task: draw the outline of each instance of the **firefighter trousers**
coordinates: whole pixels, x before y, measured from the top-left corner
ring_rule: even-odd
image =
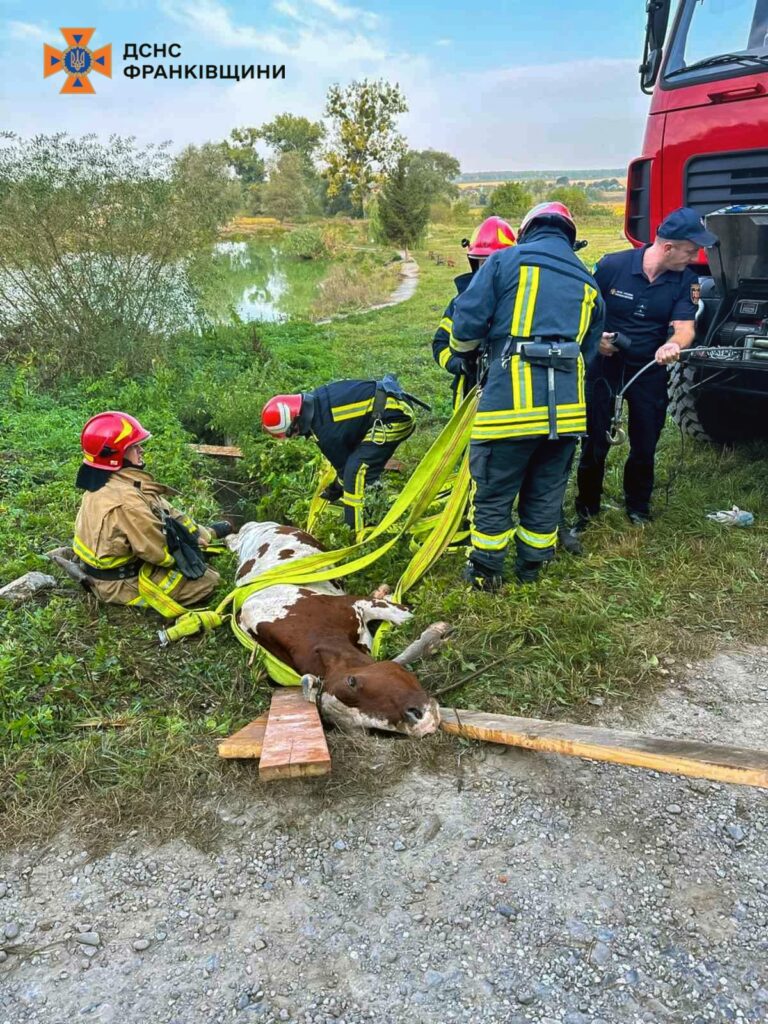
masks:
[[[664,425],[668,401],[666,368],[660,365],[646,371],[627,391],[629,454],[624,467],[623,486],[627,511],[648,515],[654,483],[654,464],[656,448]],[[588,371],[586,381],[587,419],[588,436],[583,445],[577,472],[576,512],[582,519],[597,515],[600,511],[606,461],[610,447],[606,436],[611,424],[616,394],[636,371],[638,367],[627,367],[619,355],[595,359]]]
[[[473,442],[470,447],[470,472],[472,477],[470,562],[479,575],[488,577],[501,575],[508,542],[515,536],[518,565],[524,562],[545,562],[553,557],[557,539],[561,508],[578,439],[574,436],[552,440],[542,437],[520,439]],[[512,507],[517,497],[519,526],[512,529]]]
[[[365,439],[352,453],[347,460],[340,475],[342,479],[343,488],[342,503],[344,507],[344,519],[346,524],[359,534],[363,528],[364,496],[366,487],[377,482],[381,476],[386,463],[392,456],[402,440],[388,441],[380,444]]]

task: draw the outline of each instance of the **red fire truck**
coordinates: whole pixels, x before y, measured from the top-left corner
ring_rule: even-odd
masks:
[[[629,164],[625,224],[627,238],[637,246],[652,240],[657,226],[669,211],[684,204],[699,210],[722,240],[719,248],[711,251],[711,267],[701,253],[702,296],[697,319],[697,346],[743,349],[708,359],[692,359],[675,367],[671,379],[671,413],[689,434],[721,442],[768,435],[768,274],[768,0],[680,0],[670,24],[672,0],[647,0],[647,27],[640,87],[652,97],[641,157]]]

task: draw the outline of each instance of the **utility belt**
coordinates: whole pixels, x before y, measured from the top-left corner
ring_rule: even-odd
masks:
[[[564,338],[535,336],[529,339],[510,336],[506,341],[501,353],[501,367],[507,369],[513,356],[518,355],[524,362],[547,370],[547,405],[549,430],[548,439],[553,440],[558,439],[556,373],[577,374],[581,350],[578,342]]]
[[[388,398],[392,397],[408,404],[414,404],[430,412],[431,406],[412,395],[402,390],[394,375],[387,375],[382,381],[378,382],[374,396],[373,405],[365,432],[371,431],[373,443],[378,444],[387,443],[383,433],[386,427],[386,423],[384,419]],[[381,440],[376,439],[381,436]]]
[[[134,560],[130,562],[111,569],[101,569],[90,565],[80,559],[80,566],[86,575],[96,580],[105,581],[111,581],[131,579],[137,577],[139,574],[142,563],[138,560]]]
[[[549,338],[535,337],[527,340],[512,336],[507,339],[501,354],[501,364],[506,369],[514,355],[519,355],[521,359],[533,365],[564,372],[576,372],[581,349],[578,342],[563,338]]]

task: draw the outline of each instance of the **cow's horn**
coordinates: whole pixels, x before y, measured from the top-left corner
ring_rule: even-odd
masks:
[[[310,674],[304,674],[300,679],[303,695],[306,700],[313,703],[318,703],[322,688],[321,680],[317,676]]]

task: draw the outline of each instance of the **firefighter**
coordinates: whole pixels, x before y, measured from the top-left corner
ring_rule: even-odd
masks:
[[[598,357],[591,365],[587,377],[588,438],[584,443],[577,473],[576,523],[573,529],[578,536],[585,529],[590,519],[599,513],[608,445],[606,434],[610,427],[616,394],[642,366],[655,359],[657,366],[644,372],[626,392],[630,449],[624,469],[623,482],[626,513],[632,525],[641,526],[650,521],[650,504],[653,487],[655,450],[665,421],[667,402],[667,369],[693,341],[700,287],[698,276],[689,265],[697,256],[700,248],[716,244],[717,237],[706,229],[699,214],[689,207],[675,210],[660,224],[653,244],[606,255],[596,264],[595,278],[606,303],[606,331],[601,338]]]
[[[76,521],[73,549],[89,579],[92,591],[105,603],[152,607],[168,618],[184,613],[186,606],[206,600],[219,583],[219,574],[204,561],[200,551],[208,547],[213,537],[225,537],[232,529],[226,521],[204,528],[169,504],[166,496],[175,492],[157,481],[145,470],[143,443],[152,436],[134,417],[124,412],[109,411],[90,417],[81,434],[83,458],[75,484],[84,493]]]
[[[466,249],[471,271],[460,275],[454,279],[457,294],[451,300],[445,311],[432,341],[433,359],[452,376],[453,409],[458,408],[467,393],[477,383],[477,351],[469,352],[463,356],[452,352],[449,345],[454,305],[457,297],[463,293],[480,267],[492,253],[515,244],[516,237],[510,225],[500,217],[492,216],[482,222],[473,233],[471,239],[462,239],[462,246]]]
[[[482,348],[482,363],[487,365],[478,411],[473,426],[470,445],[471,499],[471,553],[464,577],[480,590],[496,590],[502,586],[502,569],[508,543],[514,535],[517,549],[515,571],[518,582],[535,582],[544,564],[554,556],[561,506],[578,438],[586,429],[584,382],[585,366],[596,352],[602,329],[604,306],[596,283],[575,254],[576,228],[568,207],[552,201],[535,206],[522,220],[517,245],[492,254],[454,305],[451,350],[461,355]],[[518,496],[519,527],[512,529],[512,505]]]
[[[398,447],[414,430],[414,404],[429,409],[426,405],[405,392],[393,375],[387,375],[381,380],[344,380],[332,382],[305,393],[273,396],[264,406],[261,416],[262,427],[276,439],[297,436],[314,438],[323,454],[336,470],[337,477],[321,495],[328,501],[343,503],[345,523],[359,536],[363,528],[364,493],[367,486],[378,481],[386,463]]]

